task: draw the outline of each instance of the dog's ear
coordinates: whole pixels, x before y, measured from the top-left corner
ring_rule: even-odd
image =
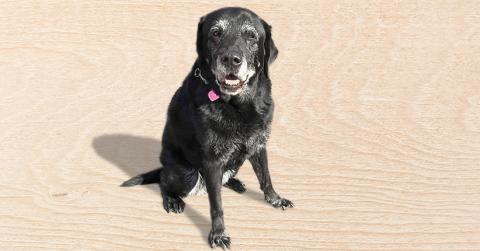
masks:
[[[203,40],[204,40],[203,36],[203,32],[202,28],[205,20],[205,17],[204,16],[200,18],[198,25],[197,31],[197,35],[196,48],[199,59],[200,60],[204,59],[204,44]]]
[[[268,71],[268,69],[269,65],[273,63],[277,57],[278,53],[278,50],[272,38],[271,33],[272,27],[267,23],[263,20],[261,20],[263,26],[265,31],[264,52],[264,63],[263,61],[264,72],[267,78],[269,78]]]

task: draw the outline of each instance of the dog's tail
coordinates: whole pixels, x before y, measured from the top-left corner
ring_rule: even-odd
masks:
[[[128,187],[138,185],[145,185],[155,183],[159,183],[160,181],[160,174],[162,170],[162,168],[161,167],[151,171],[134,177],[124,182],[119,186],[124,187]]]

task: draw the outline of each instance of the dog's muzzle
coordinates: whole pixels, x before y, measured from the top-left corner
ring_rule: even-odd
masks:
[[[240,93],[244,90],[249,77],[248,64],[245,58],[240,56],[239,53],[226,53],[217,59],[217,68],[215,73],[220,90],[225,94],[236,95]]]

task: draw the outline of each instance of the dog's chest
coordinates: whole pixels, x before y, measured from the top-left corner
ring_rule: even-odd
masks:
[[[204,114],[207,133],[206,134],[206,143],[210,148],[214,150],[215,154],[232,156],[247,157],[247,158],[260,149],[264,147],[269,136],[270,132],[270,120],[257,113],[250,113],[249,116],[241,116],[241,114],[231,112],[229,113],[219,109],[211,109],[211,107],[205,107],[200,110]]]

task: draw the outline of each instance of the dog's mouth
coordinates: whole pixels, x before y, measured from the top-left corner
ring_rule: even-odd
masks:
[[[244,85],[245,81],[240,81],[242,80],[235,75],[233,74],[229,74],[225,76],[223,80],[219,81],[218,81],[221,88],[230,93],[238,93]]]

